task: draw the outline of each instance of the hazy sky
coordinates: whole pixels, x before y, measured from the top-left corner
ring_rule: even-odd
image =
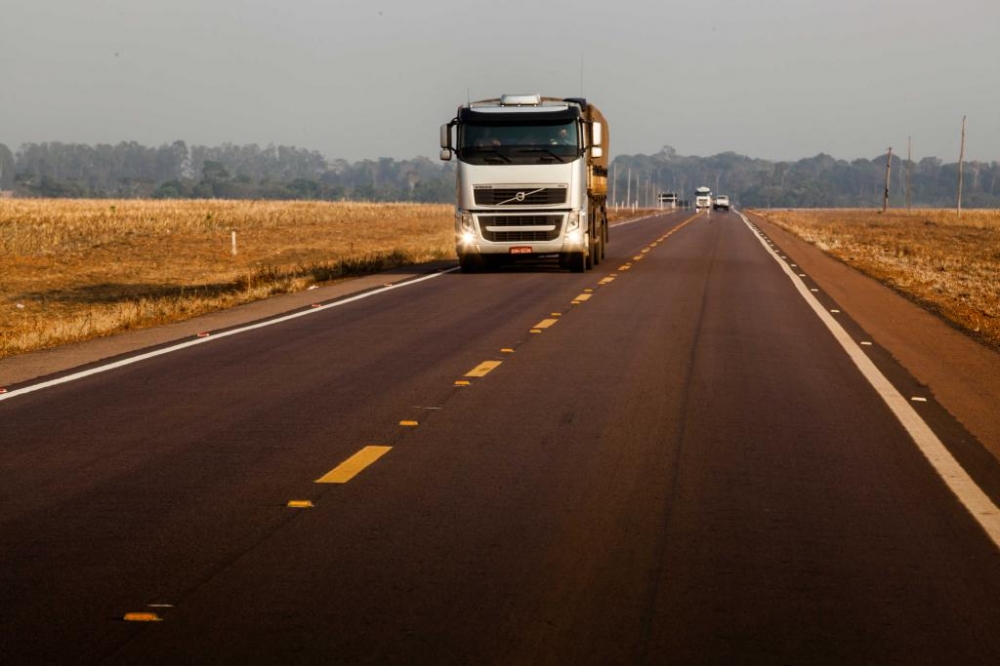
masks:
[[[688,156],[732,151],[759,158],[794,160],[824,152],[843,159],[878,156],[890,145],[902,156],[912,135],[914,160],[929,156],[958,161],[962,116],[968,115],[967,159],[1000,160],[1000,0],[620,0],[611,2],[527,0],[0,0],[0,142],[15,150],[24,142],[62,141],[95,144],[134,140],[151,147],[181,139],[192,145],[270,143],[318,150],[330,159],[437,157],[438,126],[452,118],[459,103],[515,91],[573,97],[582,94],[602,108],[611,126],[611,154],[655,153],[665,144]]]

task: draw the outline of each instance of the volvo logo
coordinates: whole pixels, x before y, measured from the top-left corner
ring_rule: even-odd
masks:
[[[524,201],[526,197],[526,193],[524,191],[520,191],[516,193],[515,198],[518,202],[522,202]]]

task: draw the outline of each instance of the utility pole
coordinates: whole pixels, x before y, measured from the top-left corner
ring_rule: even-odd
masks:
[[[891,167],[892,150],[891,145],[888,149],[884,192],[882,213],[886,213],[888,206],[889,195],[890,189]]]
[[[628,171],[627,192],[626,202],[627,204],[627,208],[631,208],[631,166]]]
[[[963,116],[960,154],[958,168],[958,183],[957,206],[957,215],[960,220],[961,217],[962,194],[963,180],[963,169],[966,129],[967,116]]]
[[[612,207],[617,209],[616,189],[617,179],[617,162],[613,163],[612,186],[612,190],[611,194],[612,202]]]
[[[906,169],[905,184],[906,194],[905,196],[908,213],[912,211],[912,137],[908,137],[907,170]]]

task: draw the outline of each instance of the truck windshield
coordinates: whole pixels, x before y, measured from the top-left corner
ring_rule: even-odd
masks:
[[[458,136],[458,157],[464,161],[481,164],[506,163],[545,163],[570,161],[580,156],[579,136],[576,122],[562,120],[545,123],[478,123],[466,122],[460,125]]]

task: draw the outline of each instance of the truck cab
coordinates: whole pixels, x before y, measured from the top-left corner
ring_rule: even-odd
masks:
[[[503,261],[553,256],[565,267],[581,272],[597,264],[604,256],[608,237],[606,207],[607,141],[606,122],[594,106],[579,98],[544,98],[539,95],[505,95],[497,99],[484,100],[459,107],[455,118],[441,128],[442,160],[457,158],[455,227],[456,249],[462,271],[469,272]]]
[[[695,189],[695,207],[697,211],[710,209],[712,205],[712,195],[711,191],[708,187],[702,186]]]

